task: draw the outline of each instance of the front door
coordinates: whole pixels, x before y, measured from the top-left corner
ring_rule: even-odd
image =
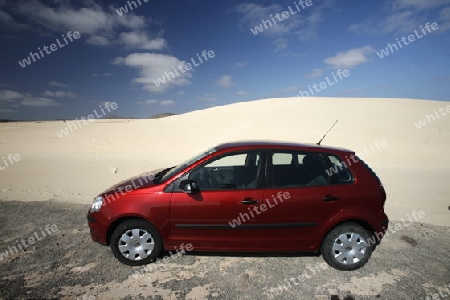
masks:
[[[260,184],[260,176],[263,169],[262,165],[261,153],[257,151],[239,151],[217,156],[182,176],[179,181],[186,179],[195,182],[199,190],[188,195],[176,186],[172,194],[170,218],[170,239],[172,245],[191,243],[196,250],[219,250],[250,251],[260,247],[261,231],[261,216],[254,207],[263,200],[264,190]]]

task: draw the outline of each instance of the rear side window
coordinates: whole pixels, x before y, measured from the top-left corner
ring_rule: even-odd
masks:
[[[331,177],[335,174],[338,179],[340,184],[341,183],[348,183],[353,182],[353,176],[345,162],[338,156],[329,154],[327,154],[328,157],[331,163],[331,167],[330,168],[326,170],[327,174]],[[358,159],[356,156],[356,161],[358,161]]]

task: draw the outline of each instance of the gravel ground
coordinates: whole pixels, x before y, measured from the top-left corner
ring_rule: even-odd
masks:
[[[166,252],[160,256],[170,256],[164,263],[152,264],[146,267],[129,267],[118,262],[113,256],[109,248],[91,242],[85,214],[90,206],[49,201],[33,202],[0,201],[0,225],[2,229],[0,244],[0,299],[227,299],[428,299],[450,299],[450,228],[415,223],[387,236],[376,250],[368,264],[362,269],[351,272],[341,272],[328,267],[320,256],[303,254],[189,253],[172,257]],[[25,239],[25,246],[20,240]]]

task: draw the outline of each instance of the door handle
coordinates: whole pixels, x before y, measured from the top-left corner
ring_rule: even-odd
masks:
[[[339,197],[330,195],[328,195],[326,196],[321,200],[328,202],[337,201],[339,200]]]
[[[257,204],[260,202],[257,200],[255,200],[251,198],[245,198],[245,199],[241,201],[241,204],[248,205]]]

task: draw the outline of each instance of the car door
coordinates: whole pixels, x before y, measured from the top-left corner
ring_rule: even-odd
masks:
[[[170,225],[170,236],[171,244],[191,243],[196,250],[228,250],[243,251],[256,249],[260,246],[261,216],[254,211],[254,206],[263,200],[264,191],[260,184],[263,160],[259,151],[240,151],[219,155],[213,158],[180,177],[171,198]],[[185,180],[195,183],[198,189],[189,194],[176,187]]]
[[[296,250],[308,251],[316,243],[321,229],[341,208],[339,200],[341,193],[339,187],[335,185],[331,185],[322,156],[318,153],[297,151],[272,151],[267,155],[268,173],[268,187],[264,196],[270,207],[262,216],[263,231],[262,236],[262,245],[266,246],[267,250],[273,249]]]

